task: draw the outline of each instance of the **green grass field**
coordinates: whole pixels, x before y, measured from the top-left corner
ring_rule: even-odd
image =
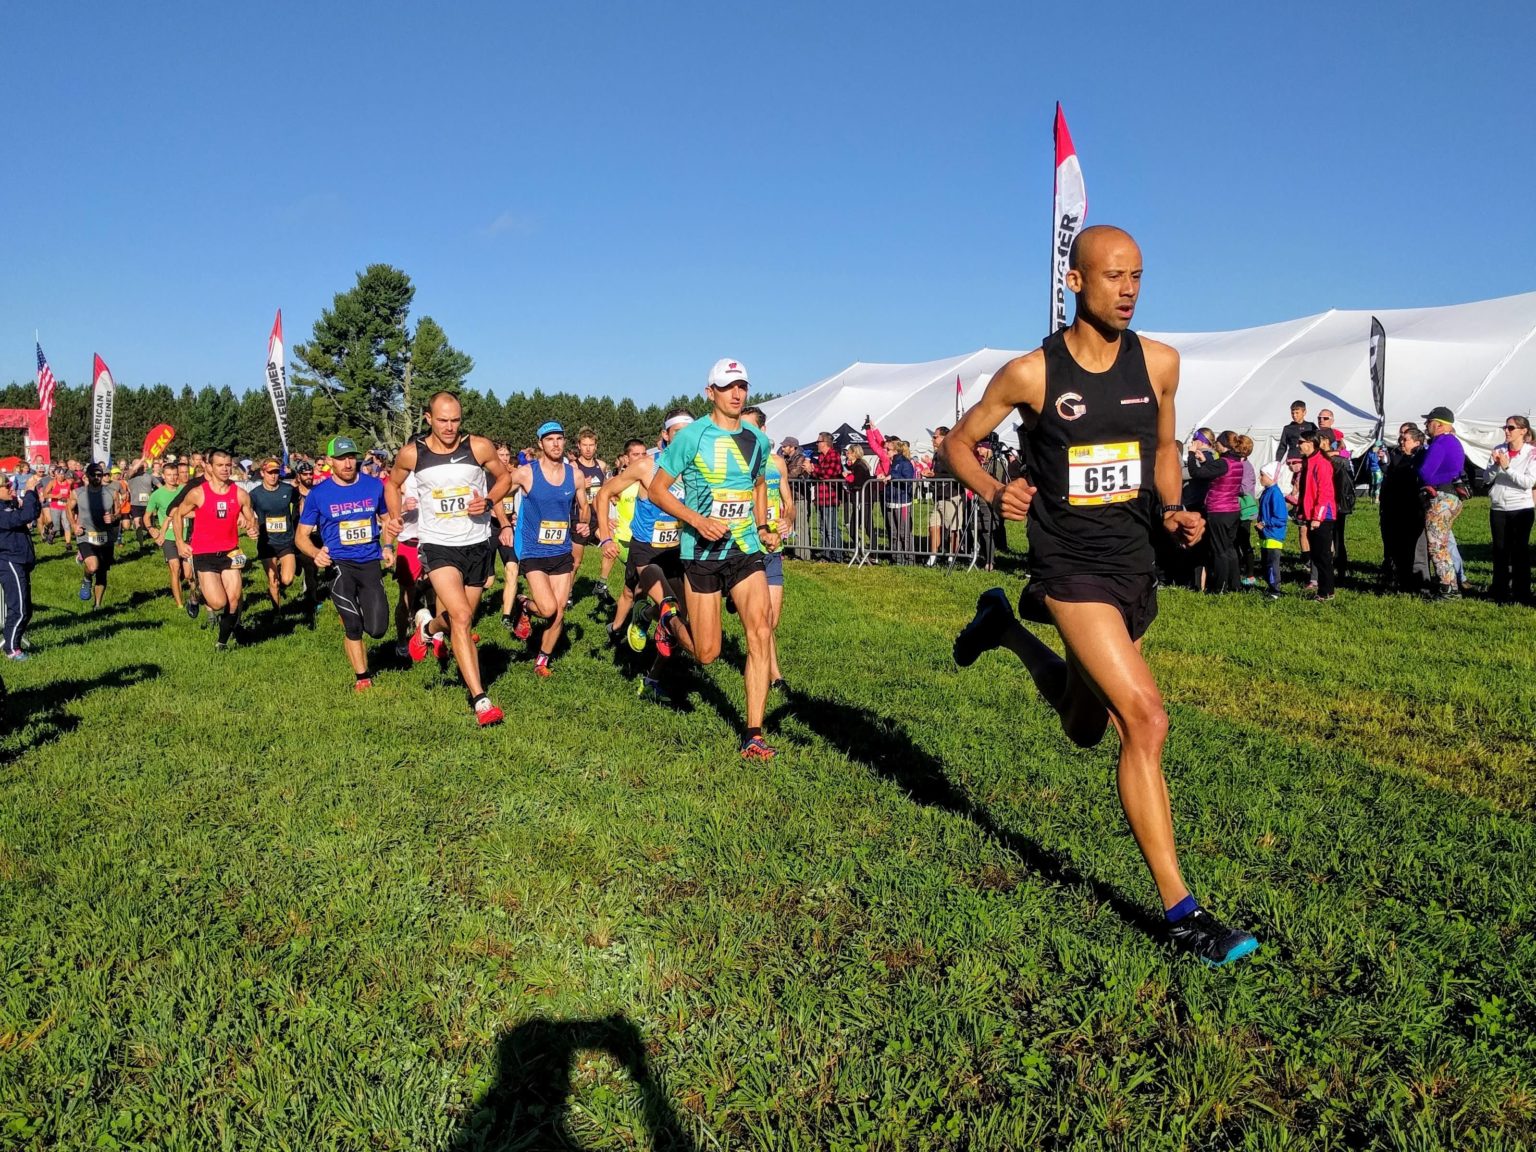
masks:
[[[53,547],[38,570],[34,660],[2,668],[12,693],[0,731],[0,1149],[591,1149],[1520,1148],[1536,1140],[1536,838],[1532,829],[1536,613],[1471,601],[1443,606],[1345,589],[1333,605],[1167,591],[1147,647],[1173,716],[1167,763],[1186,873],[1197,894],[1262,937],[1256,958],[1219,971],[1179,958],[1147,932],[1157,901],[1114,798],[1112,738],[1091,753],[1071,749],[1009,655],[991,653],[965,673],[951,663],[949,641],[996,575],[792,565],[780,651],[794,692],[769,707],[777,760],[746,765],[734,755],[743,693],[729,617],[726,661],[691,678],[686,704],[671,710],[635,699],[632,669],[602,648],[590,595],[571,613],[580,634],[544,682],[490,616],[481,652],[508,723],[476,731],[455,680],[389,659],[372,692],[354,696],[334,614],[226,654],[170,604],[158,555],[121,564],[102,613],[81,611],[77,567]],[[1487,503],[1473,502],[1458,527],[1474,580],[1487,581]],[[1355,556],[1379,556],[1368,507],[1350,525]]]

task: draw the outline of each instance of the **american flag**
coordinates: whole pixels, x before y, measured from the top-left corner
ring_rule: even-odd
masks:
[[[45,417],[51,417],[54,408],[55,396],[55,379],[39,342],[36,346],[37,358],[37,383],[41,409]]]

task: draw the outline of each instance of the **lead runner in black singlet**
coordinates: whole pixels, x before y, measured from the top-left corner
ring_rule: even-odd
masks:
[[[1028,520],[1030,580],[1019,603],[1025,619],[1056,626],[1067,650],[1064,661],[1020,624],[1000,587],[981,596],[976,616],[955,642],[955,660],[966,667],[988,649],[1005,646],[1021,658],[1045,700],[1057,711],[1067,737],[1083,748],[1097,745],[1112,720],[1120,739],[1118,786],[1123,809],[1161,896],[1170,940],[1209,964],[1224,965],[1256,950],[1253,935],[1229,928],[1196,903],[1180,873],[1162,757],[1169,722],[1157,685],[1141,653],[1141,640],[1156,614],[1153,535],[1167,531],[1182,548],[1199,541],[1204,519],[1179,504],[1182,482],[1174,409],[1179,367],[1177,351],[1128,330],[1140,290],[1143,258],[1133,239],[1119,228],[1097,226],[1083,230],[1072,246],[1066,283],[1076,296],[1075,323],[1046,339],[1040,349],[1005,364],[941,447],[954,475],[1009,520]],[[1002,484],[979,465],[974,448],[1015,409],[1023,416],[1028,477]]]

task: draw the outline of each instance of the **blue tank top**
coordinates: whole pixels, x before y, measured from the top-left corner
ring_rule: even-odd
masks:
[[[645,495],[642,489],[636,497],[633,517],[631,521],[631,540],[657,548],[677,547],[680,543],[679,524],[675,518],[665,513]],[[684,483],[678,478],[669,489],[676,498],[682,499],[685,491]]]
[[[563,465],[562,481],[554,485],[546,479],[540,461],[531,463],[532,483],[529,492],[525,495],[517,521],[516,552],[519,558],[544,558],[564,556],[572,551],[573,510],[576,488],[573,469],[568,463]]]

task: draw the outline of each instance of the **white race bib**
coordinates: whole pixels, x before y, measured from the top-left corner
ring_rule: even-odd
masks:
[[[1068,503],[1073,506],[1098,506],[1126,502],[1136,498],[1142,483],[1142,467],[1139,444],[1134,442],[1071,446],[1068,450],[1069,491]]]
[[[468,517],[467,506],[472,497],[471,489],[466,486],[431,490],[431,498],[436,515],[441,518]]]
[[[654,523],[651,543],[658,547],[667,547],[679,544],[680,540],[679,526],[677,520],[658,520]]]
[[[568,521],[541,520],[539,525],[538,544],[542,546],[559,546],[565,543],[569,525]]]
[[[339,523],[340,539],[342,546],[371,544],[374,537],[374,523],[372,518],[366,519],[344,520]]]
[[[86,543],[92,546],[104,546],[108,544],[110,537],[108,533],[102,532],[88,532],[85,533]]]
[[[722,490],[715,491],[711,512],[711,518],[734,523],[750,520],[754,512],[753,492],[749,490]]]
[[[267,516],[264,521],[267,535],[281,535],[288,532],[288,522],[286,516]]]

